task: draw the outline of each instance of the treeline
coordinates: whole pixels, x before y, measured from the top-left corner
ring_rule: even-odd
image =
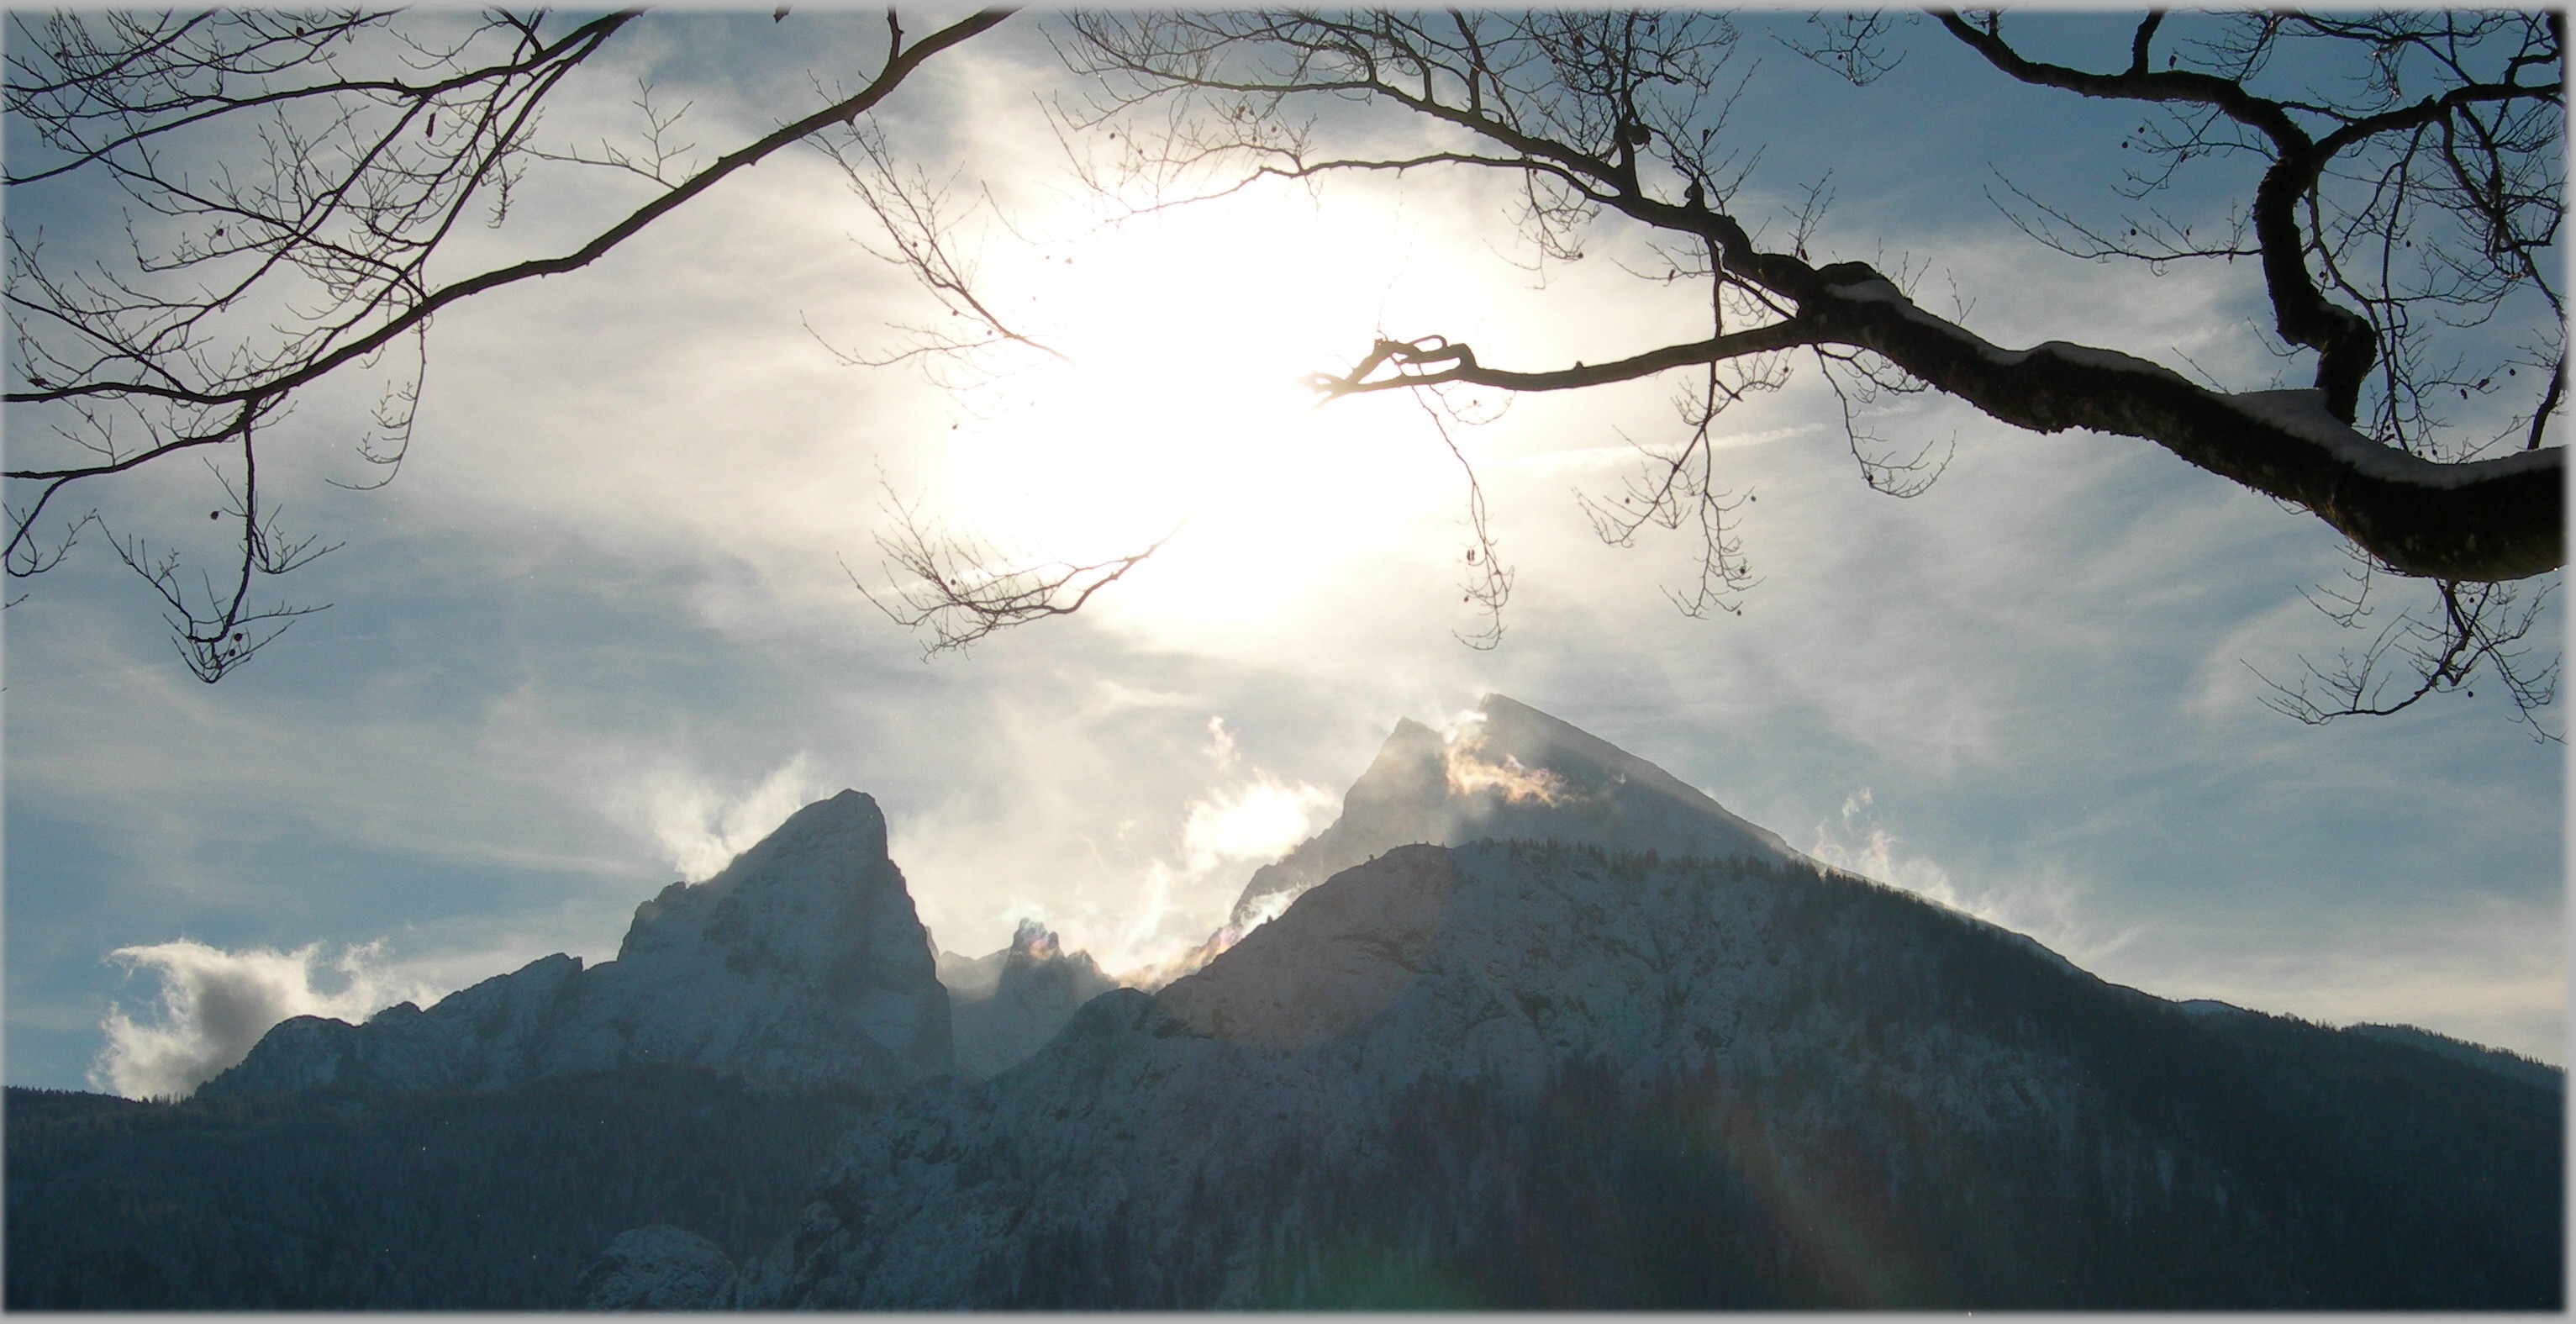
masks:
[[[1963,1131],[1898,1095],[1803,1071],[1757,1082],[1625,1071],[1601,1062],[1564,1063],[1534,1099],[1486,1082],[1423,1081],[1389,1102],[1360,1154],[1244,1117],[1242,1143],[1267,1150],[1252,1179],[1192,1186],[1168,1227],[1147,1215],[1164,1202],[1147,1196],[1107,1218],[1031,1227],[987,1274],[989,1307],[1058,1309],[1201,1307],[1250,1260],[1253,1309],[2309,1309],[2557,1309],[2562,1305],[2563,1221],[2556,1109],[2536,1091],[2512,1108],[2426,1113],[2443,1092],[2404,1072],[2343,1070],[2328,1031],[2301,1034],[2211,1035],[2196,1053],[2163,1053],[2160,1069],[2253,1079],[2253,1098],[2223,1102],[2185,1076],[2138,1114],[2098,1100],[2079,1106],[2063,1133]]]
[[[760,1094],[700,1068],[656,1067],[536,1081],[497,1092],[404,1097],[319,1092],[283,1098],[147,1104],[87,1094],[7,1090],[5,1300],[9,1309],[537,1309],[570,1307],[574,1281],[618,1232],[657,1221],[696,1231],[740,1258],[788,1231],[832,1142],[876,1102],[853,1092]]]

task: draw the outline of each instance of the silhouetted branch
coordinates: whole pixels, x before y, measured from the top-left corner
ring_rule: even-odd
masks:
[[[564,25],[541,13],[405,27],[381,13],[13,16],[5,107],[42,149],[9,164],[13,189],[109,185],[133,205],[125,262],[53,263],[41,235],[10,229],[8,302],[18,375],[6,393],[13,433],[7,481],[34,495],[12,499],[4,565],[13,580],[59,565],[79,527],[40,542],[37,521],[66,489],[116,479],[188,452],[223,456],[235,550],[225,575],[184,576],[177,538],[118,535],[118,554],[164,597],[181,651],[199,676],[213,682],[277,636],[256,628],[311,609],[248,607],[251,579],[285,574],[328,548],[282,539],[256,478],[267,428],[302,393],[335,374],[380,370],[386,350],[408,338],[409,364],[384,389],[358,453],[390,480],[413,439],[429,323],[438,312],[499,288],[582,269],[725,179],[822,130],[856,122],[929,59],[999,24],[1007,11],[982,11],[910,41],[890,10],[882,64],[865,85],[691,170],[678,165],[695,148],[672,137],[680,116],[642,94],[643,150],[541,151],[533,142],[543,109],[641,13],[626,10]],[[505,225],[526,171],[537,162],[608,167],[651,184],[653,194],[564,252],[450,276],[454,238],[465,224]]]

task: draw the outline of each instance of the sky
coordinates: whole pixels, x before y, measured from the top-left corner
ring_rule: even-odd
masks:
[[[851,786],[874,795],[935,945],[979,955],[1036,917],[1115,971],[1204,938],[1256,867],[1323,825],[1398,719],[1455,722],[1486,692],[1508,693],[1655,762],[1807,852],[2027,932],[2106,980],[2330,1022],[2397,1021],[2564,1062],[2564,749],[2534,742],[2492,691],[2311,729],[2261,706],[2262,681],[2349,646],[2301,596],[2347,564],[2325,526],[2128,439],[2019,433],[1938,398],[1907,402],[1880,430],[1955,448],[1939,482],[1908,501],[1869,490],[1813,370],[1728,415],[1719,442],[1757,584],[1735,618],[1676,613],[1696,550],[1679,536],[1604,547],[1574,495],[1615,491],[1641,441],[1675,436],[1669,381],[1522,399],[1452,436],[1474,465],[1514,587],[1495,648],[1462,644],[1486,623],[1461,597],[1468,491],[1421,406],[1391,394],[1314,406],[1301,377],[1347,366],[1379,332],[1470,340],[1487,364],[1549,366],[1692,335],[1692,295],[1636,279],[1637,237],[1605,228],[1585,262],[1532,275],[1497,180],[1425,175],[1262,190],[1106,228],[1072,183],[1042,98],[1080,93],[1030,15],[927,66],[876,118],[895,150],[992,205],[961,230],[987,290],[1074,361],[984,373],[860,366],[936,311],[903,273],[869,254],[873,224],[828,159],[792,151],[734,178],[586,270],[477,298],[436,321],[417,440],[390,488],[351,493],[356,381],[317,392],[278,432],[263,473],[293,522],[342,545],[284,588],[327,608],[213,688],[178,665],[147,587],[88,545],[4,615],[6,1081],[166,1094],[223,1067],[277,1017],[428,1000],[555,951],[610,959],[636,905],[675,877],[704,878],[803,803]],[[2095,266],[2039,250],[1996,209],[1997,180],[2098,204],[2122,116],[2005,84],[1916,29],[1905,64],[1867,89],[1838,84],[1771,39],[1784,17],[1746,20],[1746,90],[1727,129],[1763,151],[1743,208],[1774,227],[1828,169],[1835,203],[1811,249],[1912,271],[1925,298],[2005,347],[2059,338],[2195,365],[2235,390],[2298,383],[2264,347],[2252,272]],[[569,142],[634,133],[639,78],[714,151],[810,101],[805,73],[878,59],[872,19],[798,11],[648,17],[548,121]],[[851,571],[878,585],[889,492],[966,533],[1077,558],[1177,537],[1084,610],[936,657],[853,589]],[[471,236],[466,258],[557,246],[631,191],[613,180],[536,178],[513,228]],[[203,508],[205,476],[166,466],[101,499],[135,520]],[[7,199],[12,233],[47,221],[76,244],[97,197],[21,189]],[[2125,51],[2125,29],[2064,17],[2045,34],[2066,51]],[[1337,107],[1320,129],[1405,145],[1419,126]]]

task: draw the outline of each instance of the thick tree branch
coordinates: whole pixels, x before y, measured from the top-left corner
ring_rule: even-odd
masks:
[[[1914,305],[1883,277],[1853,263],[1801,309],[1826,338],[1870,351],[2000,420],[2043,433],[2081,428],[2148,439],[2196,466],[2310,510],[2386,566],[2408,576],[2497,582],[2541,574],[2564,565],[2564,447],[2553,447],[2463,463],[2435,463],[2376,442],[2335,419],[2316,391],[2228,394],[2204,388],[2157,364],[2114,352],[2054,341],[2019,352],[2004,350]]]
[[[2250,211],[2278,331],[2289,342],[2314,349],[2320,355],[2316,379],[2326,410],[2348,425],[2357,418],[2361,393],[2382,352],[2380,332],[2365,315],[2327,299],[2307,265],[2312,244],[2299,215],[2334,157],[2369,139],[2446,121],[2472,106],[2525,99],[2555,102],[2563,99],[2563,83],[2525,84],[2516,80],[2529,61],[2515,60],[2505,82],[2466,82],[2442,93],[2374,114],[2345,117],[2320,139],[2300,125],[2289,104],[2252,95],[2238,79],[2192,70],[2153,71],[2145,58],[2159,15],[2151,14],[2135,35],[2130,68],[2121,74],[2100,74],[2029,59],[2007,44],[1994,20],[1981,27],[1952,11],[1933,11],[1944,28],[1999,70],[2018,80],[2104,99],[2207,106],[2260,133],[2269,142],[2274,160],[2257,187]]]

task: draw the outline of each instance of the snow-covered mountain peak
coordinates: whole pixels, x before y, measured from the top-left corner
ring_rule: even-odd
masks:
[[[1487,694],[1471,717],[1446,736],[1410,718],[1399,722],[1365,773],[1346,792],[1341,818],[1251,878],[1222,931],[1203,950],[1209,956],[1281,913],[1297,896],[1335,874],[1403,844],[1459,845],[1479,839],[1557,841],[1667,857],[1801,859],[1778,835],[1742,819],[1663,769],[1543,712],[1499,694]]]
[[[890,866],[885,819],[871,796],[847,789],[832,797],[806,805],[716,875],[698,884],[674,883],[639,907],[617,958],[623,961],[649,949],[697,939],[685,919],[704,920],[706,907],[742,888],[763,896],[762,905],[780,905],[785,898],[767,894],[834,891],[866,886]]]

